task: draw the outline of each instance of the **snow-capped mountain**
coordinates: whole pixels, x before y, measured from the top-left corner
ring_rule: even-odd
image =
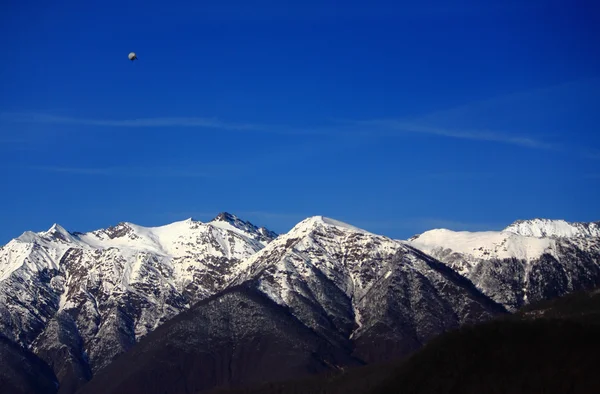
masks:
[[[439,262],[417,250],[387,237],[376,235],[336,220],[316,216],[304,220],[286,234],[280,236],[243,263],[239,274],[229,289],[201,302],[151,333],[132,350],[100,372],[81,392],[87,394],[103,393],[144,392],[152,387],[153,392],[181,392],[202,391],[213,387],[257,383],[267,380],[335,370],[361,363],[387,360],[405,355],[417,349],[434,336],[466,323],[475,323],[506,312],[503,308],[478,291],[470,282]],[[132,370],[131,365],[144,365]],[[193,365],[203,366],[194,371]]]
[[[563,220],[534,219],[532,220],[519,220],[507,227],[504,231],[512,232],[520,235],[537,237],[566,238],[593,237],[600,237],[600,222],[580,223],[570,223]]]
[[[413,351],[435,335],[463,324],[485,320],[505,310],[484,296],[469,282],[430,257],[410,247],[387,237],[376,235],[341,222],[320,216],[305,219],[286,234],[281,236],[243,263],[246,267],[235,283],[242,283],[250,279],[255,280],[259,289],[280,305],[287,306],[295,317],[321,335],[340,346],[354,349],[354,355],[365,361],[380,361]]]
[[[283,307],[276,304],[249,282],[242,285],[231,287],[215,296],[198,302],[190,309],[180,314],[143,338],[131,351],[127,352],[97,374],[78,394],[109,394],[132,393],[154,394],[171,393],[212,393],[215,387],[229,387],[233,385],[259,384],[265,381],[295,379],[306,375],[331,371],[339,371],[339,367],[356,366],[362,364],[349,356],[347,351],[334,345],[297,320]]]
[[[57,224],[43,233],[26,232],[0,249],[0,334],[33,350],[54,367],[58,377],[84,381],[119,354],[128,349],[140,338],[197,301],[224,289],[232,277],[239,275],[237,268],[241,262],[261,249],[277,235],[272,232],[243,221],[225,212],[206,224],[190,219],[160,227],[148,228],[129,223],[121,223],[113,227],[88,233],[70,233]]]
[[[0,248],[0,335],[27,347],[51,366],[60,384],[60,393],[73,393],[113,360],[163,325],[166,335],[209,335],[201,339],[190,337],[179,343],[195,349],[200,360],[218,343],[218,357],[233,357],[229,369],[217,365],[223,383],[237,380],[234,369],[246,370],[253,360],[234,352],[253,353],[245,341],[243,319],[258,319],[265,328],[253,324],[251,340],[293,352],[299,349],[306,362],[295,366],[298,371],[312,370],[321,361],[333,369],[354,362],[373,362],[399,357],[417,349],[436,335],[467,323],[476,323],[534,301],[551,298],[572,291],[600,286],[600,240],[597,223],[571,223],[539,219],[517,222],[498,232],[461,232],[439,229],[429,231],[405,241],[395,240],[320,215],[305,219],[284,235],[278,235],[224,212],[206,224],[190,219],[159,227],[143,227],[128,222],[88,233],[71,233],[57,225],[42,233],[27,232]],[[146,343],[143,348],[155,354],[167,354],[173,342],[153,336],[157,346]],[[284,342],[265,340],[280,330],[287,334]],[[208,324],[214,319],[216,327],[197,328],[191,322],[202,321]],[[171,326],[171,319],[189,310],[179,325]],[[265,367],[271,368],[271,359],[265,355]],[[268,326],[270,315],[279,323]],[[282,368],[282,377],[294,372]],[[296,333],[304,338],[295,342]],[[169,368],[179,368],[176,361]]]
[[[598,231],[598,223],[571,223],[539,219],[525,221],[517,221],[502,231],[474,232],[459,232],[442,229],[431,230],[410,239],[407,244],[419,249],[441,261],[472,281],[482,292],[512,311],[528,303],[559,296],[575,290],[590,289],[600,285],[600,235]]]

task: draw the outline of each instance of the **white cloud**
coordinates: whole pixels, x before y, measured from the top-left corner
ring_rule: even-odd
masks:
[[[211,128],[233,130],[262,130],[263,126],[248,124],[224,122],[213,118],[189,117],[170,117],[148,118],[128,119],[120,120],[79,118],[62,116],[58,116],[40,113],[23,112],[25,113],[1,113],[0,117],[9,121],[37,123],[49,123],[54,124],[111,127],[141,128],[164,127],[194,127]]]
[[[247,123],[239,123],[223,121],[216,118],[190,117],[166,117],[123,119],[102,119],[80,118],[64,116],[59,116],[34,112],[20,112],[18,113],[0,113],[0,119],[11,122],[88,126],[110,128],[157,128],[166,127],[212,129],[231,131],[265,133],[288,135],[341,135],[340,130],[328,127],[304,127],[300,128],[281,125],[266,125]]]
[[[211,177],[210,174],[195,171],[183,168],[161,167],[148,167],[144,168],[126,167],[98,168],[65,167],[51,166],[30,166],[29,169],[32,170],[48,172],[87,175],[113,176],[136,177],[188,177],[195,178],[200,177],[202,178]]]
[[[381,120],[358,121],[352,123],[365,127],[371,127],[374,134],[386,134],[404,132],[434,135],[458,139],[482,141],[495,142],[520,146],[534,149],[555,150],[559,149],[558,145],[525,136],[513,135],[510,134],[486,130],[456,130],[422,125],[390,119],[379,119]]]

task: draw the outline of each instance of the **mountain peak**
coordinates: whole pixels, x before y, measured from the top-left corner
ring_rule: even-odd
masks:
[[[215,218],[211,220],[212,222],[217,221],[223,221],[231,223],[235,222],[236,220],[240,220],[238,217],[230,213],[226,212],[220,212]]]
[[[600,222],[581,223],[573,222],[568,222],[564,220],[558,220],[538,218],[527,220],[518,220],[513,223],[503,230],[509,232],[521,235],[540,238],[544,237],[565,238],[596,237],[600,237]]]
[[[338,220],[326,217],[321,215],[316,216],[308,217],[296,225],[291,231],[292,232],[305,231],[317,227],[334,227],[338,229],[360,233],[373,235],[373,234],[365,230],[346,223]]]
[[[111,239],[119,238],[123,237],[128,236],[133,239],[138,238],[135,234],[134,229],[132,223],[126,222],[121,222],[116,225],[106,228],[103,232]]]
[[[269,241],[277,237],[277,234],[263,227],[259,227],[255,225],[248,221],[244,221],[235,215],[227,212],[221,212],[212,220],[207,223],[218,227],[229,226],[248,233],[252,233],[259,234],[262,240]]]
[[[56,223],[54,223],[48,231],[48,232],[61,231],[65,231],[65,229],[63,227]]]
[[[50,238],[54,240],[61,240],[67,242],[71,241],[73,237],[67,230],[55,222],[48,231],[40,233],[41,237]]]

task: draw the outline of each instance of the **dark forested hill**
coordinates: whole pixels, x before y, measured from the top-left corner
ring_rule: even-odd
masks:
[[[0,336],[0,393],[13,394],[52,394],[56,393],[58,386],[58,382],[50,367],[34,354],[26,350],[4,337]]]
[[[282,383],[273,383],[260,386],[232,391],[213,391],[219,394],[347,394],[473,394],[478,393],[517,394],[543,393],[548,394],[577,394],[600,393],[600,376],[597,372],[597,366],[600,362],[600,342],[596,339],[600,331],[600,291],[575,293],[564,297],[531,305],[513,315],[476,325],[466,326],[438,337],[408,359],[392,363],[355,368],[333,375]]]

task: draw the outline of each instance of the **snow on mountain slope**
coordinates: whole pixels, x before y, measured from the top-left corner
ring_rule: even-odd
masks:
[[[497,232],[493,231],[479,232],[471,232],[463,231],[459,232],[443,229],[434,229],[412,238],[408,243],[413,246],[433,256],[439,257],[449,253],[458,253],[465,256],[465,265],[453,267],[461,274],[467,274],[469,270],[481,260],[496,259],[506,259],[515,258],[520,260],[531,261],[537,259],[544,253],[555,254],[556,243],[553,239],[522,236],[511,232]]]
[[[241,269],[242,275],[241,280],[247,280],[257,272],[268,267],[273,262],[273,258],[266,258],[273,254],[284,259],[284,262],[278,261],[279,264],[289,265],[295,262],[307,263],[299,267],[298,275],[310,275],[309,269],[315,267],[328,276],[348,296],[355,293],[361,294],[366,291],[370,283],[371,276],[365,273],[361,275],[359,267],[351,271],[340,271],[340,265],[353,263],[359,265],[369,262],[357,259],[362,258],[372,259],[370,268],[378,275],[386,272],[385,267],[374,263],[382,261],[382,255],[393,255],[402,245],[386,237],[372,234],[366,231],[338,221],[320,216],[316,216],[305,219],[288,232],[266,247],[262,253],[253,255],[242,264]],[[282,288],[277,291],[265,287],[265,291],[278,303],[285,303],[285,296],[293,289],[286,286],[287,282],[281,282]],[[286,251],[281,256],[277,255],[282,249]],[[236,282],[241,282],[239,277]]]
[[[190,219],[159,227],[144,227],[129,223],[121,223],[113,227],[84,234],[68,232],[57,224],[44,233],[27,232],[0,249],[0,333],[44,356],[51,365],[64,357],[62,348],[68,349],[73,370],[81,370],[84,377],[86,368],[96,371],[134,344],[137,340],[192,304],[225,288],[231,278],[239,274],[239,264],[269,243],[276,235],[268,230],[259,228],[225,212],[206,224]]]
[[[78,387],[147,334],[194,303],[249,280],[261,291],[321,337],[366,361],[379,361],[410,353],[438,334],[466,323],[474,323],[530,302],[600,285],[600,238],[597,234],[597,223],[569,224],[540,220],[517,222],[501,232],[457,232],[446,230],[432,230],[405,241],[393,240],[333,219],[317,216],[305,219],[286,234],[279,236],[264,228],[260,228],[224,212],[206,224],[190,219],[158,227],[146,227],[125,223],[88,233],[71,233],[57,225],[42,233],[27,232],[0,248],[0,334],[28,347],[53,367],[60,381]]]
[[[277,235],[265,229],[260,229],[229,214],[221,214],[212,221],[204,224],[190,219],[159,227],[147,228],[127,223],[122,223],[106,230],[102,230],[79,236],[82,241],[96,248],[104,249],[114,247],[122,251],[133,250],[135,255],[145,251],[155,256],[163,256],[166,261],[163,268],[173,270],[170,274],[178,290],[184,293],[192,302],[205,297],[221,289],[238,263],[262,248]],[[133,278],[128,274],[136,274],[140,271],[126,271],[125,279]]]
[[[600,237],[600,222],[582,223],[570,223],[563,220],[534,219],[532,220],[519,220],[507,227],[504,231],[526,236],[541,237],[558,237],[565,238],[582,237]]]
[[[48,231],[40,233],[26,232],[19,237],[11,241],[0,249],[0,281],[3,281],[15,271],[23,267],[32,272],[38,272],[45,269],[57,269],[60,256],[67,250],[74,239],[67,231],[55,223]]]
[[[587,289],[600,284],[600,238],[596,231],[597,223],[570,224],[566,222],[536,219],[528,221],[519,221],[500,232],[458,232],[441,229],[431,230],[410,239],[406,243],[438,259],[471,280],[484,293],[511,310],[515,310],[526,303],[563,295],[571,291]]]
[[[278,304],[288,307],[297,318],[316,332],[343,347],[356,347],[356,355],[368,361],[383,360],[410,352],[435,335],[464,323],[484,320],[504,310],[478,291],[467,281],[430,257],[387,237],[376,235],[332,219],[316,216],[302,221],[286,234],[279,237],[244,263],[247,267],[233,284],[238,284],[250,279],[256,279],[258,288]]]

